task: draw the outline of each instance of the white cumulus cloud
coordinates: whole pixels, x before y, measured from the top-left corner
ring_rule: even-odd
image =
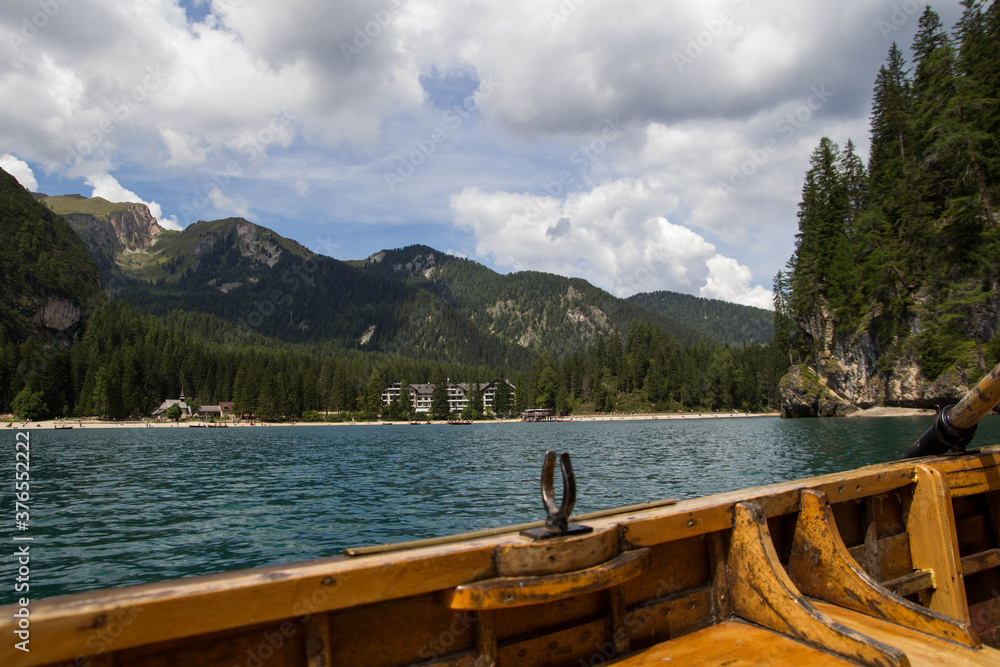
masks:
[[[231,198],[221,191],[221,189],[215,188],[208,193],[207,197],[214,207],[220,212],[224,214],[230,214],[237,217],[248,218],[253,217],[248,203],[243,197]]]
[[[773,309],[773,293],[761,285],[751,286],[752,276],[749,268],[740,264],[737,260],[717,254],[706,262],[709,272],[705,284],[700,289],[700,296],[708,298],[717,299],[765,309]]]
[[[37,190],[38,184],[33,172],[29,165],[24,161],[10,154],[0,155],[0,168],[10,174],[25,188],[33,192]]]
[[[750,298],[755,281],[740,282],[744,266],[759,280],[783,266],[794,246],[796,203],[810,152],[822,136],[866,150],[872,85],[893,40],[905,47],[917,31],[922,4],[885,0],[802,1],[742,0],[584,2],[580,0],[283,0],[145,0],[141,2],[7,0],[0,4],[0,38],[6,46],[0,70],[0,145],[3,151],[66,179],[97,178],[95,189],[117,190],[103,175],[127,163],[151,190],[139,193],[179,212],[190,204],[193,185],[200,201],[206,174],[237,174],[208,204],[229,215],[265,210],[294,237],[297,221],[320,218],[384,225],[345,242],[344,252],[361,256],[392,234],[385,225],[419,219],[425,241],[454,222],[472,232],[479,257],[595,277],[612,286],[632,275],[652,276],[637,283]],[[428,144],[433,150],[418,174],[394,191],[386,192],[383,166]],[[472,94],[480,86],[474,115],[457,116],[447,106]],[[960,3],[935,3],[944,25],[953,26],[962,14]],[[481,219],[525,235],[519,245],[490,233]],[[43,29],[22,30],[42,5],[53,8]],[[546,186],[566,168],[573,184],[554,194]],[[710,268],[715,254],[735,259],[736,266]],[[672,252],[689,259],[655,263]],[[577,147],[599,148],[582,161]],[[297,165],[314,164],[306,180]],[[531,199],[545,188],[552,199]],[[524,213],[533,200],[539,214]],[[613,142],[604,137],[613,122]]]
[[[452,197],[451,206],[457,227],[471,232],[476,240],[476,256],[515,270],[529,269],[582,277],[621,296],[648,291],[669,290],[710,296],[735,302],[770,307],[769,291],[752,284],[751,271],[733,259],[719,255],[715,246],[690,228],[670,222],[665,216],[678,202],[657,183],[638,179],[622,178],[561,199],[506,192],[484,192],[472,187]]]

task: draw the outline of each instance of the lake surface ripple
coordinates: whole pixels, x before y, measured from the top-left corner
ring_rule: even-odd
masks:
[[[312,426],[212,429],[83,429],[31,432],[31,599],[95,589],[337,555],[345,547],[423,538],[545,518],[538,488],[545,450],[570,451],[578,480],[577,513],[666,498],[687,498],[827,473],[896,459],[932,423],[929,417],[791,420],[734,417],[635,421],[397,426]],[[1000,419],[989,417],[981,424],[975,445],[1000,443]],[[3,500],[13,522],[13,454],[4,470]],[[1,539],[10,545],[15,532],[12,524],[0,530]],[[5,570],[13,582],[17,558],[8,555]],[[0,603],[11,603],[15,597],[12,585],[4,588]],[[14,451],[14,432],[6,432],[6,451]]]

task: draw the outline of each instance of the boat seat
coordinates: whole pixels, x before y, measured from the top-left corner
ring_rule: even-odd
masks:
[[[886,644],[896,647],[905,653],[912,667],[938,667],[945,665],[956,667],[996,666],[1000,664],[1000,650],[984,646],[977,648],[965,646],[907,628],[903,626],[827,603],[816,601],[815,606],[838,622]]]
[[[668,664],[674,667],[697,667],[719,665],[730,667],[797,664],[819,667],[841,667],[855,664],[844,659],[772,631],[740,621],[726,621],[636,652],[611,663],[617,667],[636,667]]]

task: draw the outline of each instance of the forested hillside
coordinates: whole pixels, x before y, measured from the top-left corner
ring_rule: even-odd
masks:
[[[178,233],[162,229],[141,204],[118,204],[73,195],[42,199],[52,210],[62,213],[86,243],[112,294],[130,304],[161,316],[176,310],[208,314],[234,325],[229,335],[242,340],[253,334],[290,343],[325,344],[458,363],[501,365],[527,369],[535,355],[478,327],[463,314],[435,295],[390,279],[367,275],[340,261],[314,253],[294,241],[241,218],[197,222]]]
[[[0,292],[0,335],[18,342],[34,339],[48,342],[58,337],[63,345],[67,344],[80,322],[83,305],[100,290],[101,284],[99,272],[80,239],[65,221],[42,206],[9,174],[0,169]]]
[[[609,412],[614,411],[637,412],[688,410],[743,411],[766,411],[778,408],[778,381],[789,365],[778,347],[767,345],[749,345],[738,347],[711,345],[682,345],[666,331],[642,321],[630,325],[627,339],[614,333],[606,340],[601,336],[595,345],[574,353],[561,363],[543,353],[532,371],[530,386],[532,405],[553,408],[562,413],[577,411]]]
[[[627,300],[669,317],[721,341],[736,344],[755,343],[760,344],[771,343],[773,338],[773,312],[764,309],[668,291],[635,294]]]
[[[894,43],[875,81],[870,133],[871,145],[867,166],[848,139],[843,147],[825,137],[813,153],[803,187],[795,254],[775,280],[775,339],[799,365],[783,389],[788,414],[816,414],[818,403],[826,403],[831,414],[876,404],[930,406],[950,402],[1000,357],[1000,340],[996,339],[1000,280],[1000,244],[997,209],[1000,198],[1000,5],[966,1],[962,19],[949,35],[935,12],[925,9],[911,48],[912,63]]]
[[[662,329],[683,344],[705,344],[721,340],[674,317],[616,297],[584,280],[535,271],[522,271],[509,274],[500,274],[474,261],[448,255],[426,246],[411,246],[404,248],[381,251],[363,261],[352,262],[368,274],[405,281],[409,285],[435,293],[459,309],[470,319],[500,338],[536,352],[548,352],[559,359],[596,342],[599,336],[609,337],[614,330],[625,336],[632,321],[644,320]]]
[[[723,347],[682,326],[686,341],[660,325],[677,323],[576,280],[535,273],[518,274],[501,289],[485,285],[496,274],[461,259],[456,265],[475,279],[437,282],[460,307],[422,287],[385,276],[374,275],[311,252],[292,241],[240,219],[199,223],[180,233],[159,229],[144,208],[73,197],[47,199],[66,212],[73,224],[38,203],[8,175],[0,171],[0,219],[10,233],[2,278],[3,307],[12,313],[0,331],[0,411],[28,419],[95,416],[117,419],[146,416],[165,399],[184,394],[192,406],[232,401],[236,412],[273,420],[370,419],[385,413],[380,401],[381,387],[392,382],[487,382],[504,376],[518,385],[506,414],[537,406],[573,411],[709,409],[761,410],[774,404],[777,381],[788,362],[770,346]],[[588,314],[577,347],[558,347],[540,352],[489,333],[462,309],[483,296],[455,298],[460,290],[507,296],[511,318],[530,316],[548,341],[555,335],[544,324],[567,313]],[[80,238],[105,265],[108,291],[101,291],[99,271]],[[643,317],[619,325],[632,312]],[[360,321],[369,328],[357,341]],[[499,308],[489,321],[501,322]],[[406,271],[425,272],[412,264]]]

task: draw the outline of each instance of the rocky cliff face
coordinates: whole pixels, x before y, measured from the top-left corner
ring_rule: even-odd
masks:
[[[127,203],[119,205],[118,210],[107,213],[102,220],[92,214],[86,213],[72,213],[64,216],[84,241],[92,255],[97,251],[102,251],[116,259],[123,255],[148,251],[165,230],[159,225],[146,206],[142,204]]]
[[[38,299],[36,312],[32,318],[34,322],[43,326],[48,329],[71,336],[77,329],[82,317],[82,307],[80,303],[67,297],[50,294]]]
[[[971,384],[968,368],[952,368],[932,382],[925,377],[918,358],[903,341],[895,340],[884,343],[871,334],[870,319],[852,333],[836,330],[834,319],[822,304],[808,320],[798,323],[812,344],[813,354],[806,363],[793,366],[781,382],[779,388],[782,400],[781,414],[787,417],[810,416],[839,416],[879,405],[895,407],[933,408],[955,403],[967,392]],[[974,323],[980,340],[989,340],[995,333],[997,308],[995,303]],[[911,335],[919,334],[919,319],[914,314],[908,322]],[[879,317],[875,311],[870,317]]]

